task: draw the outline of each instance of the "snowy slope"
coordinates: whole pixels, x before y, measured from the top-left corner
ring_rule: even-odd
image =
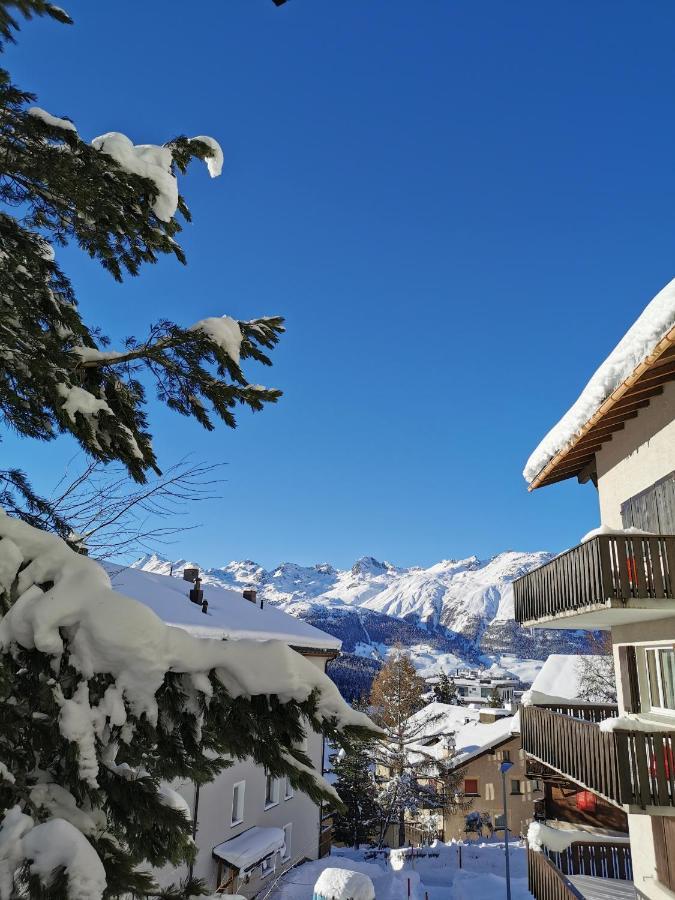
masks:
[[[410,648],[420,668],[429,671],[437,659],[448,669],[463,662],[472,664],[487,663],[506,653],[516,660],[543,659],[550,653],[571,647],[583,651],[583,638],[568,632],[565,645],[556,631],[524,631],[513,619],[513,579],[551,559],[550,553],[506,551],[485,562],[473,557],[461,560],[444,560],[427,568],[416,567],[404,568],[363,556],[350,569],[340,570],[326,563],[307,567],[285,562],[269,572],[250,560],[230,562],[225,566],[202,570],[204,581],[238,591],[254,586],[265,601],[341,639],[345,651],[373,659],[382,659],[395,642]],[[139,559],[133,566],[160,574],[182,576],[183,567],[197,564],[183,559],[171,563],[153,554]]]

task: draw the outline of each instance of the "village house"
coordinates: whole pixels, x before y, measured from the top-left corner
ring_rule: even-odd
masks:
[[[300,861],[326,855],[330,849],[330,810],[325,805],[322,809],[303,793],[294,791],[287,779],[273,779],[250,760],[236,761],[209,784],[198,788],[192,783],[173,785],[185,801],[192,822],[198,853],[191,875],[204,879],[209,888],[225,893],[254,896],[271,883],[278,874]],[[148,605],[168,624],[179,626],[199,637],[283,641],[324,671],[327,662],[338,655],[341,644],[339,640],[274,607],[264,604],[253,589],[242,594],[198,581],[198,570],[186,570],[184,579],[159,575],[106,563],[115,590]],[[305,749],[317,771],[322,773],[324,737],[308,728]],[[185,876],[189,872],[172,869],[160,882],[169,882]]]
[[[631,851],[624,840],[604,840],[590,828],[576,832],[572,841],[558,830],[534,829],[529,854],[530,889],[536,898],[594,896],[594,879],[612,877],[606,897],[675,898],[675,605],[675,282],[671,282],[650,304],[593,377],[575,404],[533,452],[524,473],[532,490],[572,478],[597,488],[601,524],[576,546],[514,583],[515,619],[529,627],[604,630],[611,639],[616,670],[618,711],[601,703],[594,708],[545,697],[521,709],[521,731],[524,750],[541,771],[553,772],[561,783],[572,784],[627,816]]]

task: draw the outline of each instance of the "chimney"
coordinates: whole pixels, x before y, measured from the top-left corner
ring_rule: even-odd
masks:
[[[257,589],[245,589],[243,592],[244,599],[254,604],[258,603],[257,602]]]
[[[197,576],[194,582],[195,587],[189,591],[189,597],[190,601],[201,606],[204,602],[203,591],[201,588],[201,579]]]
[[[183,579],[188,582],[193,583],[199,578],[199,568],[185,568],[183,574]]]

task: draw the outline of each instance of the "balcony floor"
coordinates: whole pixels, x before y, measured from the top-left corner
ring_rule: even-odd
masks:
[[[568,880],[586,900],[635,900],[635,890],[633,882],[624,880],[600,878],[596,877],[579,875],[568,875]]]
[[[572,630],[608,630],[613,626],[663,619],[675,616],[675,600],[665,599],[632,599],[625,602],[614,600],[582,607],[577,610],[567,610],[554,615],[523,622],[524,627],[565,629]]]

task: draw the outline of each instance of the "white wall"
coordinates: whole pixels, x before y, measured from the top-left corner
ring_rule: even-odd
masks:
[[[649,486],[675,469],[675,381],[665,384],[663,394],[652,398],[648,407],[640,409],[637,417],[626,422],[625,429],[614,433],[611,441],[606,442],[596,456],[601,523],[613,528],[622,528],[620,504]]]

